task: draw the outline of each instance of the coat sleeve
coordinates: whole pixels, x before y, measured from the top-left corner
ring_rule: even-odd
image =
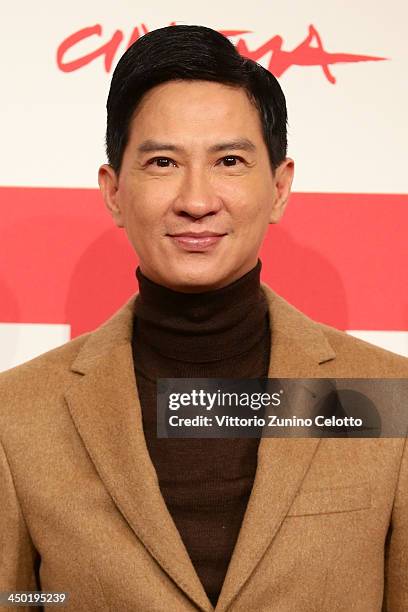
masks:
[[[38,578],[39,556],[33,544],[24,519],[16,493],[10,468],[3,445],[0,440],[0,592],[13,591],[26,591],[41,590]],[[0,605],[0,612],[9,612],[12,608]],[[39,610],[39,607],[27,607],[27,611]],[[19,606],[19,610],[24,609]]]
[[[408,610],[408,444],[406,439],[404,445],[392,515],[390,529],[387,539],[385,555],[385,586],[384,593],[383,612],[404,612]]]

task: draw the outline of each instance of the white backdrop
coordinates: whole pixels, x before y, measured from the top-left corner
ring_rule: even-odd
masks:
[[[46,241],[55,231],[51,215],[44,230],[42,202],[55,199],[55,210],[67,218],[71,213],[59,200],[71,188],[78,216],[84,214],[91,191],[97,188],[97,167],[104,162],[105,104],[111,75],[135,28],[151,30],[174,22],[206,25],[221,31],[242,31],[229,36],[234,43],[244,45],[252,53],[266,45],[258,60],[276,72],[287,98],[289,118],[289,155],[296,160],[294,188],[306,219],[308,202],[302,194],[316,194],[316,202],[324,194],[327,207],[333,205],[333,224],[358,212],[362,245],[354,244],[353,249],[368,249],[364,234],[380,233],[384,225],[373,217],[380,212],[396,220],[382,246],[384,252],[372,266],[385,266],[379,284],[396,265],[400,274],[385,298],[386,286],[379,287],[380,297],[357,278],[353,287],[347,284],[353,269],[338,254],[329,251],[317,233],[316,250],[335,267],[343,283],[348,316],[343,326],[356,335],[408,356],[408,295],[405,266],[408,262],[400,224],[407,224],[408,184],[407,164],[408,52],[407,34],[408,6],[406,0],[394,0],[384,3],[361,0],[346,3],[339,0],[283,3],[264,0],[253,3],[226,0],[221,3],[196,3],[179,0],[138,3],[123,0],[58,3],[46,0],[40,3],[1,3],[0,40],[2,95],[0,99],[1,135],[0,194],[3,213],[0,222],[1,253],[0,270],[0,369],[4,369],[63,342],[73,336],[69,310],[62,305],[80,256],[108,229],[105,213],[85,212],[95,216],[98,232],[78,244],[75,257],[62,276],[44,274],[41,281],[25,284],[27,274],[37,274],[40,266],[54,266],[55,249],[37,260],[34,268],[21,271],[22,262],[37,257],[37,245],[15,229],[26,218],[33,235]],[[107,72],[102,54],[74,71],[65,67],[108,43],[116,33],[120,42]],[[345,198],[341,206],[330,194],[365,194],[365,215],[357,211],[359,200]],[[380,314],[363,318],[377,299],[385,300]],[[100,323],[101,316],[89,317],[78,328],[81,332]],[[70,47],[65,42],[88,27],[89,35]],[[305,286],[300,286],[293,300],[300,307],[304,306]],[[71,243],[78,239],[74,226],[66,225],[66,239]],[[60,302],[44,299],[44,293],[61,292]],[[68,48],[57,63],[57,55],[65,43]],[[77,299],[86,301],[90,297],[78,292]],[[341,327],[343,318],[328,321]],[[123,295],[133,287],[127,279]],[[14,255],[14,243],[19,242],[18,255]],[[299,240],[301,229],[290,235]],[[57,256],[60,272],[63,256]],[[392,314],[396,302],[402,307]],[[341,243],[347,248],[347,235]],[[321,233],[328,231],[322,222]],[[66,258],[74,256],[66,249]]]

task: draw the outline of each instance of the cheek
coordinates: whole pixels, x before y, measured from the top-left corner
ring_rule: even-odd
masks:
[[[265,204],[273,194],[275,186],[271,176],[270,177],[267,169],[263,170],[263,167],[249,169],[247,173],[240,176],[220,177],[214,185],[218,192],[224,196],[226,200],[235,201],[242,203],[250,203],[258,209],[263,208]]]
[[[224,185],[221,195],[228,211],[232,218],[235,226],[239,226],[241,230],[250,235],[259,233],[261,227],[268,223],[273,195],[272,190],[259,185],[257,182],[251,182],[247,181],[244,183],[232,183],[228,185]]]
[[[126,191],[124,198],[125,207],[126,224],[129,234],[136,236],[140,236],[143,240],[143,236],[150,235],[155,232],[160,231],[162,217],[166,206],[165,202],[166,190],[157,185],[143,183],[139,183]]]

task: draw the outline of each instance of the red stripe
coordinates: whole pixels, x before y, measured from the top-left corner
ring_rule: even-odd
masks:
[[[262,279],[292,303],[312,317],[341,329],[408,330],[408,252],[406,235],[408,226],[408,196],[380,194],[309,194],[297,193],[292,195],[284,220],[279,225],[271,227],[261,253],[263,264]],[[0,322],[71,323],[73,337],[96,326],[110,316],[137,288],[134,273],[137,261],[123,231],[117,229],[105,209],[98,191],[89,189],[13,188],[0,188],[0,196],[3,202],[0,223],[0,240],[2,255],[0,262]]]

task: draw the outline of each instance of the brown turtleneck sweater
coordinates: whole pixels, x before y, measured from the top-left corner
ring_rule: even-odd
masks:
[[[139,267],[136,271],[139,287],[139,296],[136,302],[132,344],[135,372],[141,405],[145,437],[150,456],[156,471],[161,492],[198,575],[213,605],[217,602],[239,532],[253,484],[257,465],[258,438],[230,439],[173,439],[157,438],[156,378],[256,378],[267,377],[270,351],[270,335],[267,303],[260,285],[261,260],[257,265],[240,279],[221,289],[199,293],[187,293],[177,292],[155,283],[143,275]]]

